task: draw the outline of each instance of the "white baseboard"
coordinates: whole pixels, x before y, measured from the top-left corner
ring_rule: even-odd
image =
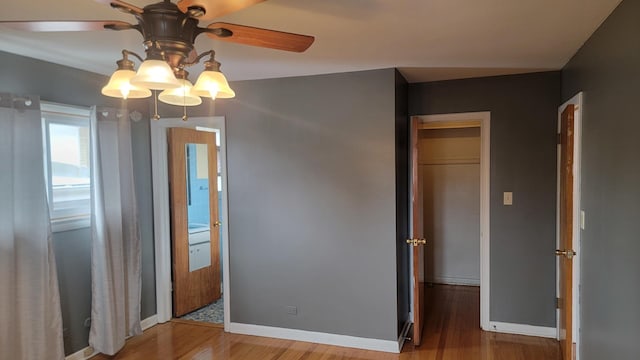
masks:
[[[400,353],[399,343],[397,341],[366,338],[343,335],[316,332],[303,330],[282,328],[258,325],[235,323],[230,323],[230,332],[238,334],[258,336],[299,341],[346,347],[377,351],[393,353]]]
[[[557,332],[556,328],[550,327],[545,327],[529,325],[508,323],[499,322],[495,322],[491,321],[489,329],[484,329],[484,330],[493,332],[513,334],[541,337],[547,338],[551,338],[555,339],[557,336]]]
[[[455,285],[472,286],[480,286],[480,279],[468,278],[454,277],[450,277],[438,276],[433,278],[430,282],[437,284]]]
[[[145,331],[150,328],[158,324],[158,317],[157,315],[153,315],[141,321],[141,326],[143,331]]]
[[[98,354],[94,351],[94,349],[89,346],[87,346],[87,347],[65,357],[65,360],[86,360]]]
[[[85,347],[85,348],[78,351],[77,352],[65,357],[65,360],[85,360],[89,359],[97,354],[93,348],[89,346]],[[158,324],[158,319],[157,315],[153,315],[141,321],[141,325],[143,332],[150,328]]]

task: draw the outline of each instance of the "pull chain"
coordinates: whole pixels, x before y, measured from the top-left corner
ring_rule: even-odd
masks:
[[[158,97],[157,90],[153,90],[154,94],[154,112],[153,118],[154,120],[158,120],[160,119],[160,115],[158,113]]]
[[[185,123],[188,119],[187,113],[186,98],[186,87],[184,87],[183,90],[183,114],[182,121],[185,121]]]
[[[186,79],[187,81],[187,74],[185,71],[182,76],[183,76],[182,79],[186,81],[183,85],[182,90],[182,121],[186,121],[190,119],[187,115],[187,86],[184,84],[187,84]]]

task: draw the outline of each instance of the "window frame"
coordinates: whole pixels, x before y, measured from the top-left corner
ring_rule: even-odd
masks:
[[[68,200],[71,206],[67,209],[55,210],[53,182],[52,175],[51,147],[50,140],[50,124],[56,124],[85,127],[89,130],[90,125],[91,109],[87,107],[82,107],[70,105],[47,102],[41,102],[41,113],[43,132],[43,145],[45,165],[45,171],[50,220],[52,232],[61,232],[90,227],[91,209],[91,183],[89,186],[89,196],[87,199],[75,200]],[[72,194],[87,191],[83,186],[82,190],[78,189],[69,189],[65,192]],[[88,160],[90,169],[91,146],[89,134],[88,145]],[[45,116],[48,114],[63,118],[50,119]]]

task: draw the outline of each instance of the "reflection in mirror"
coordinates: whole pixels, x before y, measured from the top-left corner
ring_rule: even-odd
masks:
[[[186,177],[187,205],[189,241],[189,271],[191,272],[211,266],[210,219],[210,200],[209,189],[210,185],[208,163],[208,146],[205,144],[196,144],[190,143],[185,145],[186,149]]]

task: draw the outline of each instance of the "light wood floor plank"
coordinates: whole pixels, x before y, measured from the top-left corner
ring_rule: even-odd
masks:
[[[293,341],[224,333],[222,329],[185,322],[171,322],[155,326],[140,336],[129,340],[123,350],[114,357],[99,355],[94,360],[180,359],[215,360],[401,360],[560,360],[558,341],[550,339],[484,332],[479,328],[479,289],[472,287],[450,286],[437,285],[427,289],[427,315],[423,343],[419,348],[407,343],[401,354],[393,354]]]

